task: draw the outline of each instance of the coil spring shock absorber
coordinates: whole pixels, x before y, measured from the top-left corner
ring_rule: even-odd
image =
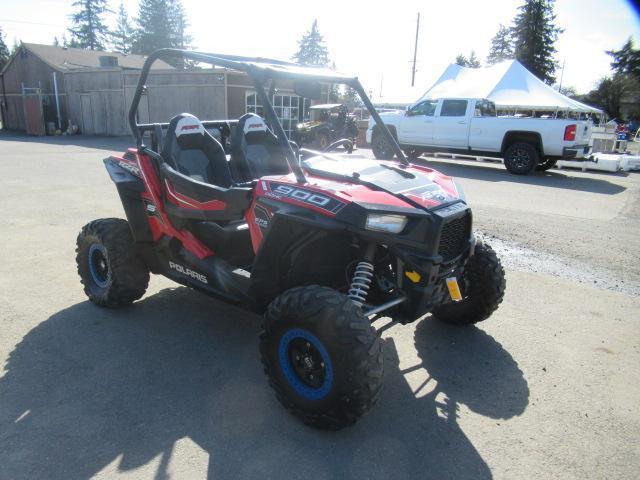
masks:
[[[348,296],[356,306],[362,307],[365,304],[367,296],[374,274],[374,266],[372,262],[374,256],[376,245],[372,243],[368,245],[365,254],[364,259],[357,264],[352,279],[348,293]]]

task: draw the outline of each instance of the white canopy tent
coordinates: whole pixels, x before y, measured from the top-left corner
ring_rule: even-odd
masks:
[[[473,68],[463,67],[456,64],[451,64],[437,81],[420,99],[459,98],[467,98],[488,99],[495,103],[499,110],[512,110],[559,111],[598,114],[603,114],[601,110],[572,99],[560,93],[537,78],[516,60],[509,60],[489,67],[481,68]]]

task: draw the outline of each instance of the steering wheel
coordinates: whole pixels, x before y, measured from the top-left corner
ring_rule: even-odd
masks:
[[[338,147],[342,145],[344,145],[345,150],[350,154],[352,153],[354,146],[353,141],[349,139],[345,138],[343,138],[333,142],[324,149],[323,152],[329,152],[336,149]]]

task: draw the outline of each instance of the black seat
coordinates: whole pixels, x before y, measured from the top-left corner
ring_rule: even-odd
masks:
[[[194,115],[184,113],[176,116],[170,121],[161,154],[166,163],[180,173],[198,181],[226,188],[231,187],[232,179],[224,150],[221,144],[210,134],[205,129],[201,122]]]
[[[278,142],[277,138],[269,128],[261,117],[251,112],[241,117],[231,140],[231,170],[236,181],[241,182],[248,182],[267,175],[283,175],[290,172],[289,166],[286,159],[286,151]]]
[[[174,117],[170,122],[164,142],[161,154],[164,161],[160,168],[164,181],[163,187],[166,193],[165,206],[172,220],[178,228],[183,228],[191,221],[201,221],[227,222],[242,221],[251,201],[252,189],[247,186],[234,186],[224,151],[220,143],[204,129],[203,125],[194,115],[184,113]]]

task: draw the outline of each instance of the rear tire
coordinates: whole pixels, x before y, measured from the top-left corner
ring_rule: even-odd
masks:
[[[313,285],[293,288],[284,292],[269,305],[265,314],[262,334],[260,340],[260,350],[265,373],[281,404],[305,423],[318,428],[336,430],[352,425],[374,405],[381,391],[383,374],[383,359],[381,341],[360,308],[347,297],[330,288]]]
[[[537,171],[546,171],[552,168],[556,165],[557,161],[557,159],[546,159],[542,161],[535,167],[536,172]]]
[[[389,160],[393,158],[394,152],[392,147],[390,143],[383,134],[379,132],[374,132],[372,140],[372,151],[376,159],[381,160]]]
[[[143,260],[135,253],[134,242],[128,222],[124,220],[115,218],[93,220],[83,227],[77,238],[76,258],[77,268],[85,293],[92,302],[100,306],[113,308],[130,304],[141,297],[146,291],[149,280],[149,271]]]
[[[474,324],[489,318],[502,302],[506,285],[505,275],[500,261],[492,248],[487,244],[478,239],[474,254],[467,262],[461,282],[461,289],[464,297],[462,301],[445,304],[433,310],[433,316],[444,322],[459,325],[465,325]]]
[[[538,150],[532,144],[520,142],[510,145],[505,152],[504,159],[504,164],[507,170],[512,174],[525,175],[529,174],[536,166],[538,164],[539,156]]]

